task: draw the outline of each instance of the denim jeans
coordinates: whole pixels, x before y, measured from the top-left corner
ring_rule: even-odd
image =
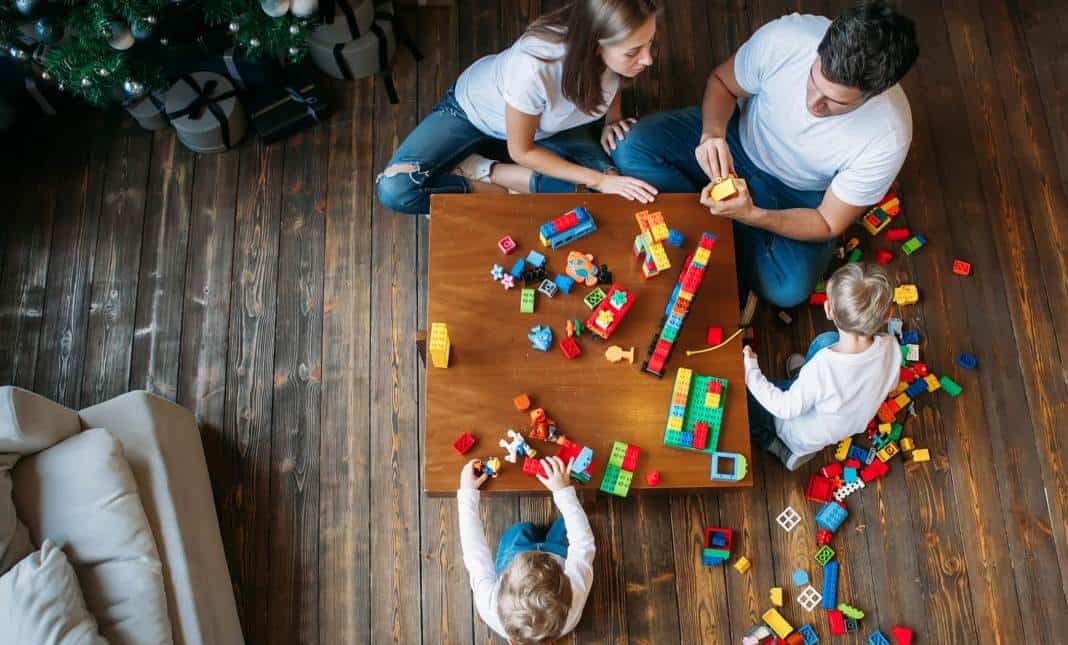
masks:
[[[768,411],[753,397],[751,393],[747,393],[747,398],[751,439],[766,451],[777,436],[775,429],[775,417]],[[837,343],[839,339],[839,334],[836,330],[819,334],[812,342],[805,356],[805,363],[809,362],[819,351]],[[796,379],[786,379],[772,382],[782,390],[787,390]]]
[[[468,180],[450,172],[471,153],[479,152],[491,157],[507,159],[507,148],[505,142],[485,134],[472,124],[455,98],[454,89],[450,88],[445,96],[405,139],[394,153],[383,173],[377,178],[377,190],[380,202],[392,210],[412,214],[428,213],[431,194],[470,192]],[[612,167],[612,162],[599,143],[600,121],[564,131],[535,142],[569,161],[602,172]],[[529,188],[532,193],[559,193],[574,192],[577,188],[573,183],[534,172],[530,180]],[[389,168],[400,165],[413,167],[410,171],[394,172]]]
[[[503,533],[498,548],[496,558],[496,568],[498,575],[509,565],[516,555],[522,552],[537,550],[555,554],[566,560],[568,547],[565,524],[562,517],[558,517],[547,530],[540,529],[530,522],[522,522],[514,524]]]
[[[694,152],[700,138],[702,123],[700,107],[692,107],[655,114],[640,120],[613,152],[612,158],[621,174],[645,180],[663,192],[699,192],[710,180],[697,163]],[[751,289],[761,298],[779,307],[792,307],[806,300],[826,270],[834,251],[834,241],[812,242],[789,239],[766,230],[734,222],[736,256],[742,297]],[[822,201],[824,192],[795,190],[756,166],[747,155],[740,142],[737,111],[728,124],[726,136],[737,174],[745,179],[755,205],[765,209],[816,208]]]

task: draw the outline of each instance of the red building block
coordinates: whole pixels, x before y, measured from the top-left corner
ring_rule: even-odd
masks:
[[[636,468],[640,452],[640,449],[632,445],[628,445],[622,463],[621,470],[629,471],[633,472]]]
[[[827,612],[828,624],[831,635],[844,635],[846,632],[845,621],[843,613],[835,608]]]
[[[900,375],[900,380],[910,384],[919,378],[919,377],[915,370],[912,368],[905,367],[907,368],[901,368],[899,373]]]
[[[885,265],[889,263],[893,260],[893,254],[891,251],[883,249],[877,249],[875,253],[875,257],[877,264],[881,265]]]
[[[813,474],[808,481],[805,490],[805,497],[811,501],[822,502],[827,502],[831,500],[833,496],[832,484],[830,479],[818,474]]]
[[[811,305],[823,305],[827,300],[826,294],[816,293],[810,294],[809,303]]]
[[[463,432],[453,444],[454,449],[461,455],[466,454],[474,445],[476,441],[474,436],[467,432]]]
[[[693,438],[692,447],[696,450],[704,450],[707,446],[707,439],[709,431],[709,427],[706,422],[700,421],[702,422],[696,422],[693,427]]]
[[[821,528],[817,530],[816,537],[816,541],[818,546],[828,545],[835,535],[830,531],[826,529]]]
[[[859,474],[861,478],[866,484],[885,475],[889,472],[889,466],[883,461],[877,459],[861,470]]]
[[[499,250],[504,254],[508,254],[515,250],[517,246],[513,239],[510,236],[506,236],[500,240],[499,239],[498,246]]]
[[[896,641],[898,645],[911,645],[912,634],[912,630],[908,628],[899,626],[895,626],[891,631],[891,634]]]
[[[661,479],[661,475],[659,471],[653,470],[655,471],[650,471],[645,475],[646,482],[649,486],[654,487],[660,483]]]
[[[922,362],[914,362],[911,367],[920,378],[926,377],[929,373],[926,364]]]
[[[562,353],[569,359],[573,359],[581,354],[581,349],[573,337],[565,336],[559,339],[559,346]]]
[[[908,228],[893,228],[886,231],[886,239],[889,241],[904,241],[911,237],[910,232]]]
[[[972,265],[968,262],[956,258],[953,263],[953,272],[958,275],[965,276],[970,276],[972,269]]]
[[[540,459],[526,457],[523,462],[522,471],[525,475],[530,476],[540,475],[544,477],[546,476]]]
[[[706,337],[706,341],[708,345],[713,346],[720,344],[723,339],[723,329],[720,327],[709,326]]]
[[[842,475],[843,473],[843,465],[839,462],[834,462],[823,466],[820,470],[820,474],[826,478],[833,479]]]

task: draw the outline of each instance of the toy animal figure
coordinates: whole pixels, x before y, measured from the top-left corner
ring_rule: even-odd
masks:
[[[530,411],[530,419],[531,425],[529,433],[530,438],[545,441],[557,443],[557,438],[563,436],[558,434],[555,421],[548,417],[543,408],[536,408]]]
[[[578,251],[572,251],[568,253],[565,274],[580,283],[584,283],[587,286],[595,286],[598,281],[597,275],[599,270],[597,266],[594,262],[594,258],[592,254],[584,254]]]
[[[521,434],[511,429],[507,430],[508,439],[501,439],[498,444],[509,453],[503,458],[510,463],[517,463],[517,457],[522,456],[536,458],[537,452],[526,443]]]

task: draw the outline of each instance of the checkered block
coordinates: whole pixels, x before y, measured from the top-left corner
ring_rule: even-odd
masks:
[[[825,565],[833,559],[835,555],[835,551],[830,547],[824,544],[816,553],[814,557],[817,562],[821,565]]]
[[[822,597],[820,593],[813,587],[809,584],[797,597],[797,602],[807,611],[811,611],[821,603]]]
[[[792,531],[801,521],[801,516],[792,507],[788,506],[776,517],[776,522],[785,530],[788,532]]]

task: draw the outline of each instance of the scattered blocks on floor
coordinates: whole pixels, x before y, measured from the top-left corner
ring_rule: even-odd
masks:
[[[506,236],[500,239],[497,245],[499,250],[506,255],[510,253],[515,250],[517,246],[515,242],[511,236]]]
[[[792,575],[792,581],[794,585],[800,587],[809,584],[809,577],[806,571],[802,569],[797,569]]]
[[[740,573],[743,574],[747,573],[751,567],[750,561],[744,556],[739,556],[738,560],[733,564],[734,569]]]
[[[773,587],[770,591],[769,596],[770,602],[776,607],[782,607],[784,602],[783,597],[784,592],[783,588],[779,587]]]
[[[820,605],[822,598],[821,594],[813,587],[810,585],[805,587],[797,597],[797,602],[807,611],[811,611],[816,607]]]
[[[788,532],[792,531],[801,521],[801,517],[791,506],[787,506],[776,518],[776,521],[782,528]]]
[[[813,557],[821,566],[829,563],[835,557],[835,552],[829,545],[822,545]]]
[[[520,293],[521,297],[520,300],[520,312],[523,313],[530,314],[534,313],[535,307],[535,289],[523,288]]]

